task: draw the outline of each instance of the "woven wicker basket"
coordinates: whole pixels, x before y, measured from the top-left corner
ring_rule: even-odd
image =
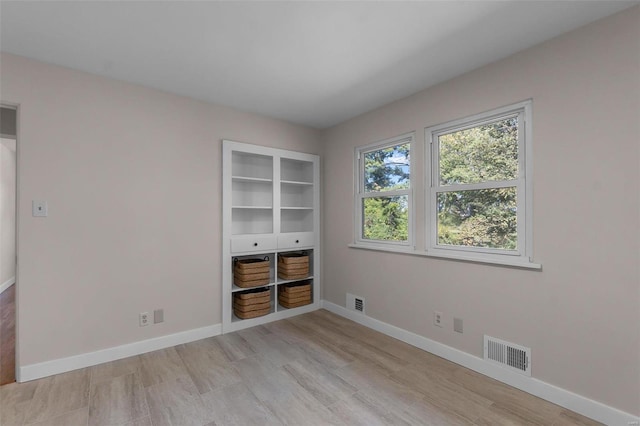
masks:
[[[309,256],[304,252],[302,253],[287,253],[278,255],[278,262],[277,266],[278,270],[278,277],[285,280],[289,280],[305,278],[309,276]]]
[[[269,313],[271,308],[271,288],[262,288],[233,294],[233,307],[234,313],[238,318],[245,319],[253,318],[265,315]]]
[[[266,255],[263,259],[234,259],[234,284],[239,287],[244,288],[249,288],[268,284],[270,280],[270,264],[269,259]]]
[[[308,281],[300,283],[291,283],[278,286],[278,301],[280,305],[286,308],[293,308],[306,305],[312,303],[311,290],[311,283]]]

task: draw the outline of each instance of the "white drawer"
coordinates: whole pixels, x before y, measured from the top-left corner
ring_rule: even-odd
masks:
[[[272,235],[264,236],[257,235],[255,236],[237,237],[231,239],[231,252],[236,253],[242,252],[257,251],[273,250],[277,247],[276,241],[276,237]]]
[[[315,241],[313,232],[302,232],[300,233],[292,233],[282,234],[278,236],[278,249],[283,249],[314,246]]]

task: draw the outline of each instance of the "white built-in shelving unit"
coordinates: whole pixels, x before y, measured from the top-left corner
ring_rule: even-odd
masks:
[[[223,332],[229,332],[319,309],[319,253],[319,157],[315,155],[224,140],[223,145],[223,227],[222,268]],[[270,282],[257,288],[271,288],[271,308],[269,314],[252,319],[240,319],[233,314],[233,293],[249,290],[233,285],[233,260],[252,259],[270,259]],[[309,276],[299,280],[283,280],[277,277],[277,255],[302,252],[309,256]],[[311,282],[312,300],[311,304],[289,309],[278,304],[278,286],[297,281]]]

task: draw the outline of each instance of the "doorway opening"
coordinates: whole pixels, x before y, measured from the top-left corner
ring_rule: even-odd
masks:
[[[16,108],[3,105],[0,109],[0,385],[15,382],[16,378],[15,371],[16,315],[16,194],[16,180],[17,112]]]

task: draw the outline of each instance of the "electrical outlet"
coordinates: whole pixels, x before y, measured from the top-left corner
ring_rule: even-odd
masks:
[[[139,326],[141,327],[150,325],[149,324],[149,313],[147,312],[143,312],[139,314]]]
[[[439,327],[443,327],[443,316],[442,312],[436,311],[434,311],[434,325]]]

